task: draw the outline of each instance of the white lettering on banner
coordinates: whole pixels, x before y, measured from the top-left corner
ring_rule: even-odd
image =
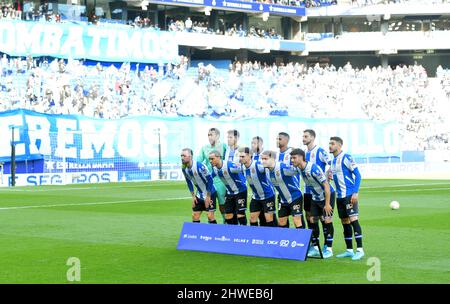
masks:
[[[152,62],[163,60],[170,61],[178,56],[178,47],[174,33],[160,32],[149,30],[134,30],[97,28],[93,26],[84,26],[72,24],[59,24],[13,21],[1,21],[0,26],[0,51],[11,55],[22,56],[29,54],[33,56],[41,55],[42,53],[61,56],[67,58],[81,58],[100,59],[114,61],[128,61],[132,58],[136,60]]]
[[[222,3],[224,7],[240,8],[245,9],[252,9],[252,5],[250,4],[240,3],[236,3],[223,1],[223,3]]]
[[[296,9],[285,8],[273,6],[270,6],[270,11],[274,12],[287,13],[291,14],[295,14],[297,13]]]
[[[15,126],[14,133],[14,140],[16,143],[16,155],[21,155],[25,154],[25,143],[17,143],[23,140],[20,136],[19,128],[23,127],[22,115],[14,115],[12,116],[2,117],[0,120],[0,138],[2,139],[2,143],[0,145],[0,157],[9,157],[11,154],[11,148],[10,144],[12,137],[12,133],[11,126]]]
[[[30,140],[29,147],[29,154],[34,154],[51,155],[51,145],[49,133],[50,131],[50,123],[45,117],[25,115],[25,120],[28,130],[29,142]],[[38,148],[38,141],[40,141],[40,144]]]
[[[42,53],[44,53],[47,55],[56,55],[60,53],[60,45],[61,39],[63,35],[63,31],[61,27],[58,25],[50,25],[46,27],[46,31],[44,33],[44,37],[42,43]]]
[[[107,57],[116,57],[117,51],[116,53],[117,45],[116,41],[117,37],[117,32],[113,30],[108,30],[107,39],[108,39],[107,54],[106,52]]]
[[[92,37],[92,40],[90,52],[91,56],[100,56],[101,54],[100,43],[100,39],[102,38],[106,38],[108,33],[107,30],[100,28],[90,27],[88,30],[88,36]]]
[[[384,150],[384,152],[387,153],[391,154],[392,153],[396,153],[398,150],[398,144],[400,141],[398,127],[397,125],[388,125],[384,128],[383,133],[384,144],[383,142]]]
[[[141,47],[142,37],[142,33],[138,31],[133,32],[130,38],[127,31],[118,31],[118,42],[117,57],[129,57],[133,58],[137,60],[143,58],[142,48]]]
[[[83,41],[83,27],[71,26],[69,29],[68,36],[65,42],[62,46],[61,49],[61,53],[64,54],[69,55],[69,54],[78,58],[86,55],[86,53]],[[75,49],[74,53],[73,49]]]
[[[80,159],[90,159],[94,158],[94,152],[99,153],[103,147],[103,150],[100,156],[102,158],[112,158],[115,156],[114,143],[114,139],[116,132],[117,126],[117,122],[113,121],[106,121],[102,123],[103,127],[102,129],[96,129],[95,125],[93,121],[85,120],[80,120],[79,125],[82,135],[82,148],[80,152]]]
[[[20,35],[16,35],[16,49],[18,53],[28,53],[31,49],[31,53],[41,53],[40,43],[41,35],[43,31],[43,24],[38,24],[29,29],[26,23],[18,23],[16,26],[17,33],[20,33]]]
[[[203,5],[204,4],[204,0],[174,0],[174,2],[186,3],[193,4],[199,4]]]
[[[97,172],[68,173],[67,173],[65,179],[64,174],[60,173],[27,174],[16,174],[15,178],[16,182],[16,186],[27,186],[50,185],[57,185],[65,183],[70,184],[97,183],[118,182],[118,171],[99,171]],[[11,186],[11,176],[12,175],[8,174],[4,175],[3,182],[0,186],[6,187]]]
[[[174,45],[175,33],[169,33],[159,34],[153,31],[143,30],[142,41],[137,47],[141,49],[143,54],[152,54],[152,57],[161,58],[175,58],[178,54],[178,48]]]
[[[53,152],[56,157],[91,159],[98,157],[107,159],[115,157],[134,158],[139,161],[147,161],[158,158],[158,129],[160,130],[161,148],[161,156],[165,159],[170,156],[170,162],[178,162],[178,150],[184,147],[192,147],[196,154],[203,145],[208,143],[206,134],[209,127],[217,127],[223,134],[232,129],[245,130],[241,135],[240,144],[251,141],[252,136],[259,135],[265,140],[264,147],[268,149],[276,149],[276,138],[279,132],[286,132],[290,134],[291,138],[288,146],[297,147],[303,147],[302,138],[303,130],[311,128],[318,133],[317,144],[327,150],[329,137],[337,135],[344,139],[344,150],[354,155],[373,154],[392,155],[399,152],[399,138],[395,124],[374,124],[363,121],[342,121],[330,122],[307,120],[294,121],[287,118],[286,122],[273,120],[253,120],[213,123],[199,119],[189,120],[136,119],[132,118],[120,120],[106,120],[82,119],[75,116],[69,118],[47,115],[37,115],[24,110],[21,114],[2,114],[0,121],[0,137],[6,139],[5,144],[0,145],[0,157],[9,157],[11,150],[7,140],[11,138],[11,125],[17,126],[15,133],[16,149],[16,156],[26,155],[24,153],[47,155]],[[48,135],[53,131],[57,132],[54,143]]]
[[[124,122],[121,126],[119,130],[117,146],[118,152],[121,156],[127,158],[131,158],[140,156],[141,152],[141,129],[140,125],[138,121],[129,120]]]
[[[56,123],[57,123],[58,134],[57,135],[57,146],[55,152],[55,156],[59,157],[72,158],[77,158],[77,149],[74,145],[74,133],[69,131],[75,131],[77,128],[77,120],[71,119],[57,119]],[[66,147],[71,144],[74,147]]]
[[[0,51],[7,53],[11,53],[15,50],[15,46],[16,42],[15,37],[17,36],[15,32],[15,28],[13,24],[9,22],[0,22]]]
[[[166,124],[161,122],[149,122],[145,124],[144,129],[143,135],[144,139],[143,151],[146,156],[152,158],[159,156],[158,145],[158,129],[159,129],[161,141],[161,156],[164,157],[166,156],[168,151],[167,144],[167,134],[168,132]]]
[[[165,180],[183,180],[184,178],[184,176],[180,168],[177,170],[162,170],[162,179]],[[152,180],[156,180],[160,179],[159,174],[159,170],[151,170],[150,179]]]

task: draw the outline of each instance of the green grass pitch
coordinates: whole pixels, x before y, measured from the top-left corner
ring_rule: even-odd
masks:
[[[380,261],[381,283],[450,283],[450,180],[363,180],[360,192],[360,220],[363,231],[366,256],[360,261],[343,260],[334,258],[326,260],[309,259],[305,262],[287,260],[176,250],[177,243],[183,222],[191,220],[191,203],[185,182],[112,183],[108,184],[31,187],[0,190],[0,283],[69,283],[66,274],[69,268],[66,264],[69,257],[78,257],[81,263],[81,283],[374,283],[367,280],[367,273],[371,265],[367,265],[368,258],[375,257]],[[334,254],[339,253],[345,249],[341,226],[336,216],[335,221]],[[389,203],[395,199],[401,203],[400,210],[390,210]],[[204,213],[202,221],[207,221]],[[217,216],[222,223],[219,211]]]

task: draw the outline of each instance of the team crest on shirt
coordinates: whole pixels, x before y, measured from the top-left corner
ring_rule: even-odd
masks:
[[[227,175],[227,171],[223,171],[223,175]]]
[[[315,152],[311,153],[311,155],[310,159],[313,160],[315,157],[315,153],[313,153]]]
[[[251,171],[254,175],[256,172],[256,171],[253,167]]]
[[[280,171],[278,169],[276,172],[276,176],[280,177]]]
[[[193,175],[196,176],[197,176],[197,172],[194,172]]]

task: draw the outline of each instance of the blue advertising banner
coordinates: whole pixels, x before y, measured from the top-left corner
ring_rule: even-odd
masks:
[[[178,56],[178,45],[175,38],[174,33],[149,29],[136,29],[124,27],[117,27],[99,26],[70,23],[29,22],[8,20],[10,21],[0,20],[0,52],[6,53],[12,56],[50,56],[59,58],[86,59],[114,62],[140,62],[144,63],[175,62]]]
[[[308,246],[311,236],[312,230],[308,229],[290,229],[274,227],[259,227],[251,226],[192,223],[185,222],[183,226],[177,248],[179,250],[189,250],[221,253],[274,258],[299,260],[304,262],[308,250]]]
[[[249,1],[249,2],[244,1],[232,0],[163,0],[150,0],[149,3],[161,3],[177,5],[202,6],[209,7],[216,9],[227,9],[235,11],[243,11],[257,13],[267,13],[276,15],[295,16],[304,16],[306,15],[304,7],[288,6],[269,4]]]
[[[345,143],[345,150],[355,156],[400,156],[400,141],[397,123],[379,123],[362,119],[319,119],[284,117],[273,117],[225,121],[191,117],[167,117],[135,116],[115,120],[99,119],[78,115],[59,115],[45,114],[27,110],[13,110],[0,113],[0,135],[3,140],[0,144],[0,160],[8,161],[10,154],[11,127],[14,127],[17,160],[42,159],[42,155],[49,155],[71,159],[76,159],[81,164],[90,162],[94,159],[106,161],[116,158],[132,162],[158,161],[158,131],[160,135],[161,150],[164,163],[179,163],[179,153],[182,148],[191,147],[196,155],[203,145],[208,144],[207,130],[214,126],[224,134],[231,129],[237,129],[241,132],[240,143],[250,145],[252,138],[257,135],[263,138],[266,149],[276,149],[276,135],[283,131],[291,134],[291,147],[303,147],[300,130],[311,128],[316,131],[318,144],[326,148],[330,136],[341,136]]]
[[[280,131],[291,134],[290,146],[303,147],[301,130],[314,129],[317,134],[316,142],[323,147],[328,147],[329,136],[339,136],[344,139],[345,151],[356,157],[361,156],[400,156],[400,140],[396,123],[376,123],[372,121],[360,119],[318,119],[287,117],[274,117],[234,120],[230,121],[208,119],[193,117],[160,117],[142,116],[128,117],[116,120],[99,119],[78,115],[57,115],[45,114],[27,110],[14,110],[0,113],[0,162],[10,162],[12,132],[14,136],[17,162],[25,161],[44,160],[41,164],[43,173],[61,174],[70,173],[62,176],[70,183],[93,181],[127,181],[159,179],[159,147],[161,150],[163,179],[179,180],[183,178],[180,168],[180,150],[187,147],[193,149],[196,158],[203,145],[209,144],[207,134],[209,129],[214,127],[220,130],[221,134],[226,134],[228,130],[237,129],[240,133],[240,144],[249,146],[253,137],[257,135],[264,139],[264,149],[277,150],[275,137]],[[41,173],[35,168],[25,168],[22,173]],[[26,179],[36,177],[24,177],[24,185],[35,184]],[[222,142],[226,142],[226,137],[222,135]],[[60,177],[54,177],[56,184]],[[78,174],[88,172],[97,174]],[[45,177],[46,181],[52,179]]]

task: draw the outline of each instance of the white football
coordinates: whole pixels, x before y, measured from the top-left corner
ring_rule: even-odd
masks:
[[[393,201],[390,203],[390,207],[392,210],[396,210],[400,208],[400,205],[398,201]]]

